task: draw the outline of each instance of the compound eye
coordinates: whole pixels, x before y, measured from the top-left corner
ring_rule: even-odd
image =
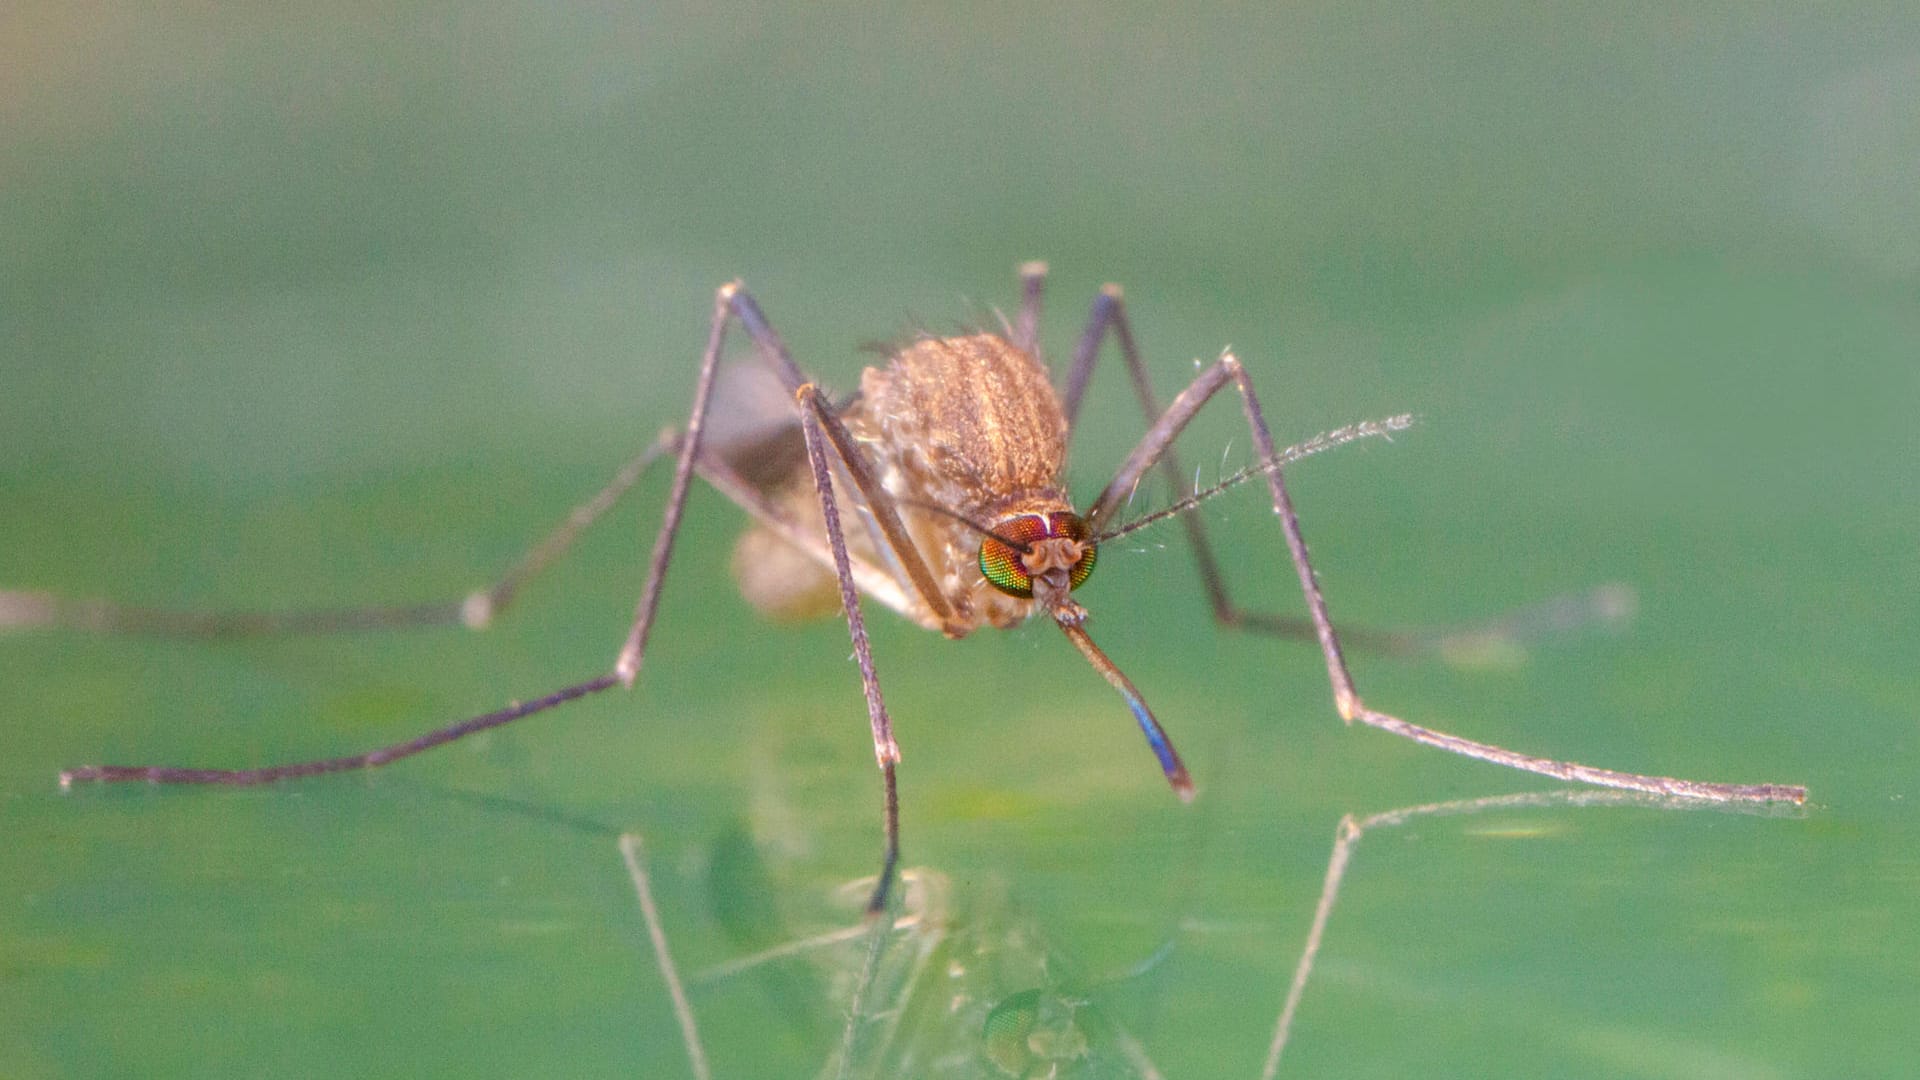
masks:
[[[999,523],[981,545],[979,564],[983,577],[1001,592],[1023,599],[1032,597],[1032,573],[1027,559],[1035,554],[1035,545],[1047,540],[1070,541],[1079,546],[1078,558],[1069,570],[1069,588],[1077,588],[1090,576],[1096,560],[1095,546],[1085,542],[1086,529],[1083,521],[1072,512],[1055,512],[1044,516],[1032,514],[1010,518]]]
[[[987,537],[981,544],[979,563],[982,574],[996,589],[1008,595],[1025,599],[1032,598],[1032,578],[1026,566],[1024,545],[1046,536],[1044,519],[1033,516],[1023,516],[1003,522],[995,529],[995,535]]]

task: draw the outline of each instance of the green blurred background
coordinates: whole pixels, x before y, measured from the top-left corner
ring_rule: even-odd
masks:
[[[1315,5],[1174,12],[1162,5],[426,6],[25,4],[0,15],[0,584],[206,608],[440,599],[485,581],[663,426],[683,419],[714,286],[743,276],[808,368],[835,388],[855,386],[863,342],[1011,308],[1018,260],[1053,263],[1048,351],[1064,355],[1100,282],[1123,282],[1163,395],[1228,343],[1244,356],[1282,438],[1411,410],[1414,432],[1303,464],[1294,489],[1336,618],[1385,625],[1463,621],[1603,581],[1639,589],[1640,619],[1488,672],[1357,657],[1369,700],[1416,720],[1539,753],[1698,778],[1808,782],[1814,804],[1788,818],[1587,808],[1428,821],[1363,844],[1281,1075],[1746,1077],[1909,1076],[1920,978],[1920,824],[1916,826],[1920,337],[1920,23],[1910,5]],[[658,478],[493,631],[205,645],[36,632],[0,642],[0,1076],[677,1076],[686,1066],[612,835],[644,832],[669,933],[692,972],[846,918],[827,896],[876,862],[878,788],[843,627],[765,628],[733,593],[725,565],[739,514],[698,493],[641,686],[380,773],[243,792],[54,789],[59,767],[98,761],[240,765],[350,751],[598,673],[619,646],[664,486]],[[880,614],[874,647],[899,727],[907,862],[943,871],[981,952],[1038,957],[1063,995],[1171,946],[1156,965],[1087,995],[1172,1077],[1256,1075],[1341,814],[1552,785],[1338,725],[1312,651],[1213,631],[1175,529],[1107,550],[1083,596],[1097,634],[1181,741],[1203,797],[1180,808],[1109,690],[1044,627],[950,643]],[[835,1041],[846,970],[819,962],[699,981],[692,993],[721,1077],[813,1075]],[[1251,601],[1298,609],[1273,519],[1250,490],[1207,511],[1236,584]],[[1105,370],[1084,413],[1071,480],[1089,498],[1142,429],[1115,368]],[[1245,426],[1219,408],[1183,444],[1204,473],[1245,460]]]

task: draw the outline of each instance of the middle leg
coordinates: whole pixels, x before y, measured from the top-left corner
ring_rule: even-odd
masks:
[[[1077,427],[1077,415],[1103,344],[1110,334],[1117,344],[1136,399],[1149,424],[1164,415],[1131,328],[1121,288],[1109,282],[1097,294],[1086,325],[1076,345],[1063,394],[1063,405],[1071,428]],[[1283,637],[1311,640],[1316,636],[1311,620],[1240,609],[1231,599],[1225,577],[1200,515],[1182,514],[1180,520],[1215,621],[1223,625]],[[1415,635],[1398,631],[1373,631],[1349,628],[1348,637],[1355,642],[1389,651],[1408,651],[1416,647]],[[1185,483],[1186,473],[1177,452],[1169,440],[1156,464],[1174,492]]]
[[[110,765],[84,766],[63,771],[58,779],[63,790],[78,782],[133,782],[253,786],[318,775],[380,767],[481,731],[490,730],[617,686],[630,687],[637,673],[653,621],[698,454],[727,325],[734,316],[739,284],[731,282],[718,291],[693,403],[684,435],[663,435],[650,452],[629,465],[615,481],[527,557],[534,570],[556,555],[634,481],[661,448],[677,447],[676,469],[635,618],[612,671],[536,698],[438,728],[417,737],[356,754],[245,769],[214,769],[158,765]],[[520,579],[508,574],[508,594]]]

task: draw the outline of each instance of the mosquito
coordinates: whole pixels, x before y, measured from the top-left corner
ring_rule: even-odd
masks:
[[[203,635],[275,632],[329,632],[439,624],[483,628],[656,463],[672,460],[672,478],[634,617],[610,670],[581,682],[364,753],[255,768],[89,765],[62,772],[62,788],[84,782],[255,785],[381,765],[611,689],[631,689],[642,668],[691,484],[697,476],[742,508],[755,523],[735,565],[749,600],[770,611],[801,611],[827,593],[847,622],[882,784],[882,859],[868,911],[883,911],[901,854],[896,770],[901,758],[867,634],[862,596],[951,639],[1040,617],[1050,621],[1124,700],[1172,790],[1186,802],[1195,794],[1188,770],[1140,692],[1088,635],[1089,612],[1070,595],[1092,574],[1099,545],[1170,517],[1182,521],[1216,621],[1229,627],[1312,638],[1323,655],[1337,716],[1453,753],[1574,782],[1717,802],[1805,802],[1805,788],[1796,785],[1715,783],[1611,770],[1522,753],[1423,727],[1365,705],[1351,676],[1283,477],[1283,467],[1335,445],[1400,431],[1412,421],[1404,416],[1356,424],[1283,450],[1276,445],[1248,372],[1230,350],[1203,369],[1163,410],[1157,401],[1117,285],[1100,289],[1059,389],[1037,356],[1045,264],[1021,266],[1022,299],[1016,318],[995,332],[917,336],[862,373],[858,392],[838,403],[802,371],[752,295],[736,280],[718,288],[686,425],[665,432],[491,586],[454,602],[406,607],[228,614],[171,611],[65,599],[41,592],[0,592],[0,626],[67,625],[94,631]],[[1264,480],[1308,609],[1306,621],[1241,610],[1233,602],[1195,506],[1239,482]],[[1115,340],[1149,427],[1105,488],[1084,511],[1069,502],[1063,476],[1067,449],[1097,359],[1109,337]],[[788,398],[799,437],[787,458],[710,452],[706,440],[728,330],[737,323]],[[1184,484],[1174,442],[1201,409],[1230,387],[1239,399],[1255,453],[1253,465],[1156,513],[1116,523],[1137,486],[1155,467]]]

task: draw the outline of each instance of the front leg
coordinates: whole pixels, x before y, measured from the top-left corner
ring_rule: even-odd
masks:
[[[804,384],[796,391],[811,472],[820,501],[844,609],[867,704],[876,760],[883,776],[883,811],[884,851],[882,868],[866,909],[870,916],[884,910],[899,857],[898,801],[895,771],[901,755],[892,733],[891,721],[881,692],[834,493],[827,437],[823,434],[821,416],[829,410],[814,384]]]
[[[1798,785],[1714,783],[1617,771],[1524,754],[1419,726],[1366,706],[1357,691],[1310,560],[1301,528],[1283,479],[1280,458],[1251,382],[1239,361],[1229,352],[1201,373],[1159,418],[1086,515],[1090,530],[1098,533],[1145,473],[1162,458],[1199,409],[1230,383],[1239,391],[1259,460],[1273,465],[1262,469],[1307,606],[1315,637],[1323,654],[1336,709],[1345,723],[1359,722],[1453,753],[1569,781],[1681,797],[1726,802],[1805,802],[1806,790]]]

